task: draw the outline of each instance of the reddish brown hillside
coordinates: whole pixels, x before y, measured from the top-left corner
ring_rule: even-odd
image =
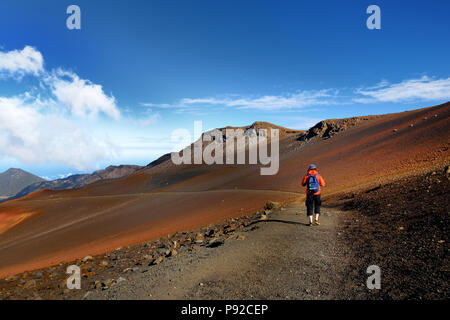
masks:
[[[280,201],[302,201],[304,191],[299,185],[308,163],[316,163],[328,184],[323,196],[369,187],[431,168],[449,162],[450,122],[450,102],[439,106],[400,113],[373,117],[363,117],[344,120],[331,120],[320,123],[307,132],[287,131],[280,142],[280,170],[276,176],[261,176],[259,166],[233,165],[172,165],[169,159],[147,167],[128,177],[110,181],[98,182],[76,190],[46,191],[0,205],[0,221],[15,223],[13,228],[2,225],[3,232],[0,236],[0,276],[83,256],[87,254],[98,253],[172,232],[206,224],[228,217],[246,214],[259,209],[269,200]],[[19,223],[10,216],[18,214],[26,218]]]

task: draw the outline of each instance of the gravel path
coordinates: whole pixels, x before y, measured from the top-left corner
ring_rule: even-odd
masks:
[[[262,220],[255,223],[246,231],[238,231],[221,246],[214,248],[195,246],[176,256],[165,260],[159,265],[147,267],[137,273],[127,274],[125,280],[106,290],[91,291],[85,298],[90,299],[334,299],[342,297],[341,286],[343,276],[340,272],[344,260],[336,242],[337,210],[324,207],[320,226],[307,227],[304,203],[279,209],[270,214],[267,220]]]

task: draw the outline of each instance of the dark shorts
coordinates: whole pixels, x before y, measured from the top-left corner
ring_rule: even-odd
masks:
[[[310,216],[314,213],[320,214],[321,202],[321,196],[320,194],[318,195],[307,195],[306,202],[305,202],[307,209],[307,216]]]

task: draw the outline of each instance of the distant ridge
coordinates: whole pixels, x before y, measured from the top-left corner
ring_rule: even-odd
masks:
[[[49,181],[42,179],[34,183],[29,184],[20,189],[8,198],[2,200],[10,200],[22,197],[39,190],[46,189],[58,190],[78,188],[95,182],[101,180],[119,178],[127,176],[135,172],[141,168],[141,166],[133,165],[120,165],[118,166],[110,166],[105,169],[96,171],[91,174],[79,174],[71,175],[65,178]]]
[[[21,190],[31,184],[36,183],[45,182],[46,180],[21,169],[11,168],[6,171],[0,174],[0,199],[9,197],[14,195]]]

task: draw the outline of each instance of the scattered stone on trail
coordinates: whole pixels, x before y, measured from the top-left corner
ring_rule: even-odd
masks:
[[[93,257],[90,255],[85,256],[82,260],[83,262],[87,262],[88,261],[93,260]]]
[[[86,300],[92,293],[92,291],[87,291],[86,293],[82,298],[82,300]]]
[[[119,277],[116,282],[116,283],[120,283],[121,282],[126,281],[126,279],[122,277]]]
[[[196,236],[196,241],[201,240],[203,241],[204,239],[204,235],[200,233],[199,232]]]
[[[100,264],[100,266],[104,266],[103,267],[110,265],[109,264],[106,260],[102,260]]]
[[[150,266],[151,265],[157,265],[161,263],[164,259],[161,255],[160,257],[151,260],[148,265]]]
[[[101,289],[103,287],[103,283],[98,280],[96,280],[94,284],[94,288],[97,289]]]
[[[206,247],[211,248],[213,248],[223,245],[224,241],[220,239],[214,239],[210,241],[209,242],[206,246]]]
[[[10,282],[17,280],[17,276],[10,276],[6,278],[5,277],[5,281]]]
[[[398,132],[398,129],[393,129],[394,134],[395,133]]]
[[[270,201],[268,202],[267,202],[264,208],[266,210],[272,210],[277,209],[281,206],[280,205],[278,202]]]
[[[261,220],[266,220],[267,219],[267,215],[265,214],[261,215],[260,221]]]
[[[107,279],[104,283],[104,284],[106,287],[110,287],[111,285],[115,283],[115,279],[113,278],[109,279]]]
[[[36,287],[37,283],[36,280],[33,279],[28,281],[24,284],[23,288],[28,289],[28,288],[32,288]]]

